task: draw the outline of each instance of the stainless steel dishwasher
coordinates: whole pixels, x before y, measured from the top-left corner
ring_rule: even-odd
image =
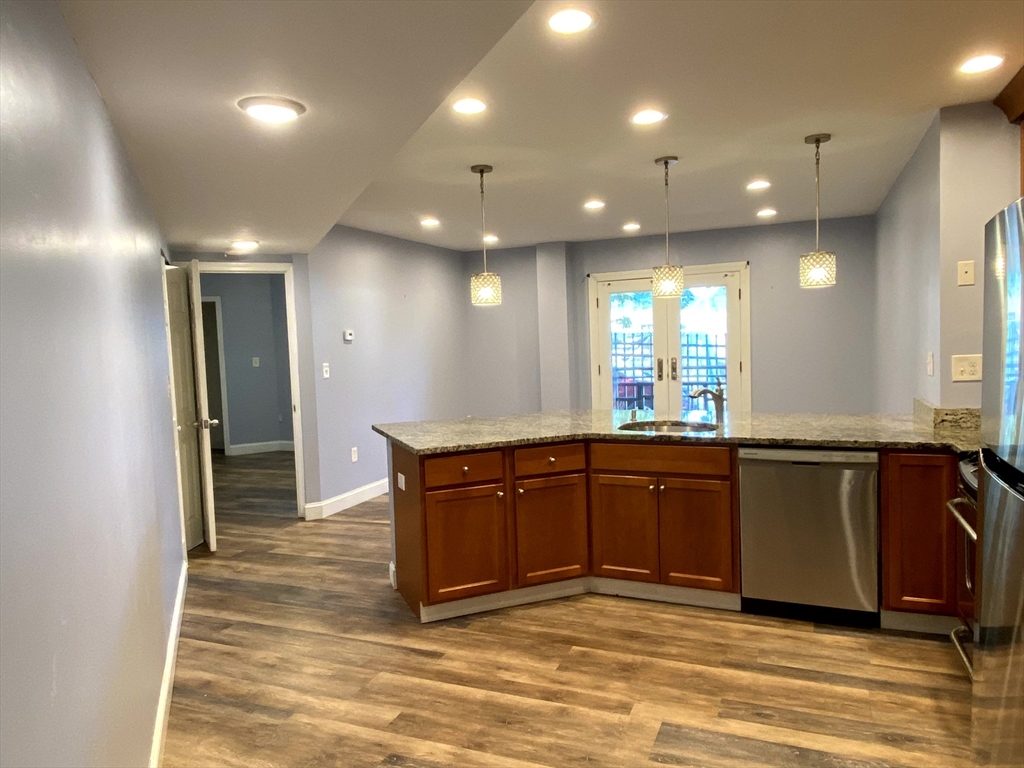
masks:
[[[873,452],[785,449],[739,449],[742,595],[748,598],[852,610],[878,612],[878,530],[877,498],[878,454]]]

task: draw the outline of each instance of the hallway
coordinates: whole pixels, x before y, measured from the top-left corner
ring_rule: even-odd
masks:
[[[952,767],[964,764],[969,736],[970,686],[948,641],[850,630],[710,610],[591,595],[420,626],[386,578],[389,549],[386,495],[321,521],[286,520],[270,515],[222,514],[219,552],[192,557],[165,755],[165,766],[527,766],[637,766],[663,764],[726,768],[742,766]]]
[[[224,513],[252,514],[297,519],[294,452],[280,451],[234,456],[227,456],[220,450],[212,453],[215,505],[218,521]]]

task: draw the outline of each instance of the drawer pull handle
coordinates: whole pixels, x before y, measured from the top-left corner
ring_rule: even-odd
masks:
[[[469,468],[468,466],[464,466],[463,468],[462,466],[462,471],[464,474],[468,474],[469,470]]]
[[[518,492],[521,495],[525,494],[525,489],[519,487]]]
[[[501,491],[498,491],[496,495],[497,495],[497,498],[503,498],[505,494]]]
[[[973,541],[977,542],[978,537],[976,532],[973,528],[960,513],[958,509],[959,505],[964,504],[971,504],[961,497],[953,499],[947,502],[946,507],[963,529],[965,534]]]

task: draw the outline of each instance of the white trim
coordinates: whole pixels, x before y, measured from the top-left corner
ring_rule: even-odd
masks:
[[[177,651],[183,616],[184,601],[187,585],[187,569],[188,565],[187,560],[182,563],[166,649],[165,664],[157,708],[150,756],[148,764],[151,768],[156,768],[160,765],[166,736],[175,671]]]
[[[960,620],[955,617],[913,613],[909,612],[882,610],[880,614],[880,627],[885,629],[933,634],[947,635],[955,628],[961,625]]]
[[[200,273],[231,274],[244,273],[283,274],[285,282],[288,350],[292,404],[293,437],[295,460],[297,506],[297,516],[302,517],[306,508],[305,498],[303,442],[302,437],[302,411],[300,399],[298,341],[294,283],[294,269],[292,263],[264,262],[211,262],[201,261],[198,268]]]
[[[221,296],[202,296],[202,303],[214,303],[215,318],[217,329],[217,348],[220,377],[221,403],[221,425],[225,453],[230,445],[230,436],[228,412],[227,379],[224,346],[223,315]]]
[[[388,493],[389,489],[389,482],[386,478],[368,484],[323,501],[308,503],[305,508],[305,520],[322,519],[352,507],[358,504]]]
[[[175,267],[165,266],[161,273],[163,292],[164,314],[169,373],[168,382],[172,421],[172,431],[174,447],[175,465],[177,481],[179,514],[181,527],[182,560],[187,563],[187,544],[186,540],[183,483],[180,450],[178,436],[179,426],[177,422],[176,397],[174,385],[174,367],[173,354],[171,346],[171,335],[169,315],[169,304],[166,277],[166,270]]]
[[[735,611],[741,611],[741,594],[597,577],[592,576],[511,590],[494,594],[468,598],[430,606],[420,605],[420,622],[426,623],[461,616],[554,599],[589,593],[620,596],[651,601]]]
[[[225,445],[225,455],[230,456],[235,456],[280,451],[294,451],[294,441],[271,441],[248,443],[243,444]]]

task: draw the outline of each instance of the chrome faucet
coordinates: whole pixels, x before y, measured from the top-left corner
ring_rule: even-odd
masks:
[[[724,426],[724,409],[726,397],[720,379],[716,379],[717,384],[714,390],[706,388],[696,389],[688,395],[690,398],[695,399],[706,395],[710,395],[714,403],[715,411],[715,423],[720,428]]]

